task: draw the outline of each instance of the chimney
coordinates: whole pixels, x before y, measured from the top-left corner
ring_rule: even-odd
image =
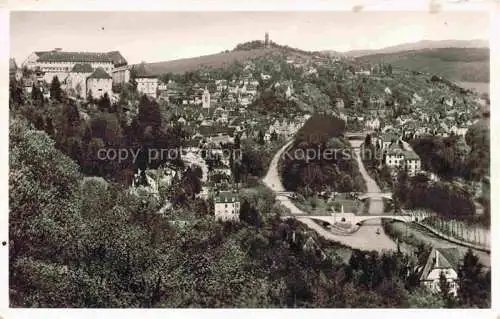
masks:
[[[435,251],[435,267],[438,268],[439,268],[439,253],[437,249]]]

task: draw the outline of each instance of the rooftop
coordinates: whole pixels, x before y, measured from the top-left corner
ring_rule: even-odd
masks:
[[[121,54],[119,51],[110,51],[112,52],[108,52],[107,54],[113,62],[114,66],[120,66],[127,65],[127,61],[126,60]]]
[[[426,279],[430,272],[434,269],[442,269],[451,268],[457,271],[460,263],[461,256],[457,248],[433,248],[429,256],[423,269],[422,274],[420,279],[422,280]]]
[[[92,73],[93,71],[93,70],[92,66],[88,63],[82,64],[78,63],[74,65],[71,71],[73,73]]]
[[[233,203],[239,201],[239,198],[238,193],[230,191],[219,191],[214,197],[214,202],[217,203]]]
[[[107,73],[106,72],[103,68],[99,67],[100,68],[96,68],[96,70],[87,78],[102,79],[112,79],[112,77]]]
[[[114,63],[110,56],[106,53],[94,52],[75,52],[53,51],[49,51],[47,52],[39,52],[40,54],[39,62],[93,62],[110,63]],[[36,52],[37,56],[39,54]]]

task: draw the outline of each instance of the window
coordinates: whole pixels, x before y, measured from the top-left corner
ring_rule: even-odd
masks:
[[[225,204],[225,208],[229,207],[227,206],[229,205]]]

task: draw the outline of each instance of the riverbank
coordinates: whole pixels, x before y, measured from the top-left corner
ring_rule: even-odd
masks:
[[[383,225],[387,232],[393,239],[398,238],[399,241],[404,242],[414,247],[421,245],[429,245],[433,247],[444,248],[457,248],[463,256],[469,248],[450,241],[435,234],[421,225],[413,223],[405,223],[397,221],[393,222],[387,222]],[[486,267],[491,267],[491,258],[490,254],[482,250],[472,249],[475,255],[478,256],[480,262]]]

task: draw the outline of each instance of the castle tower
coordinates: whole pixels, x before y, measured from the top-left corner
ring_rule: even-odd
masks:
[[[202,107],[205,108],[210,108],[210,94],[206,86],[202,97]]]
[[[264,43],[266,48],[268,48],[270,46],[269,39],[269,34],[267,31],[265,34],[265,41]]]

